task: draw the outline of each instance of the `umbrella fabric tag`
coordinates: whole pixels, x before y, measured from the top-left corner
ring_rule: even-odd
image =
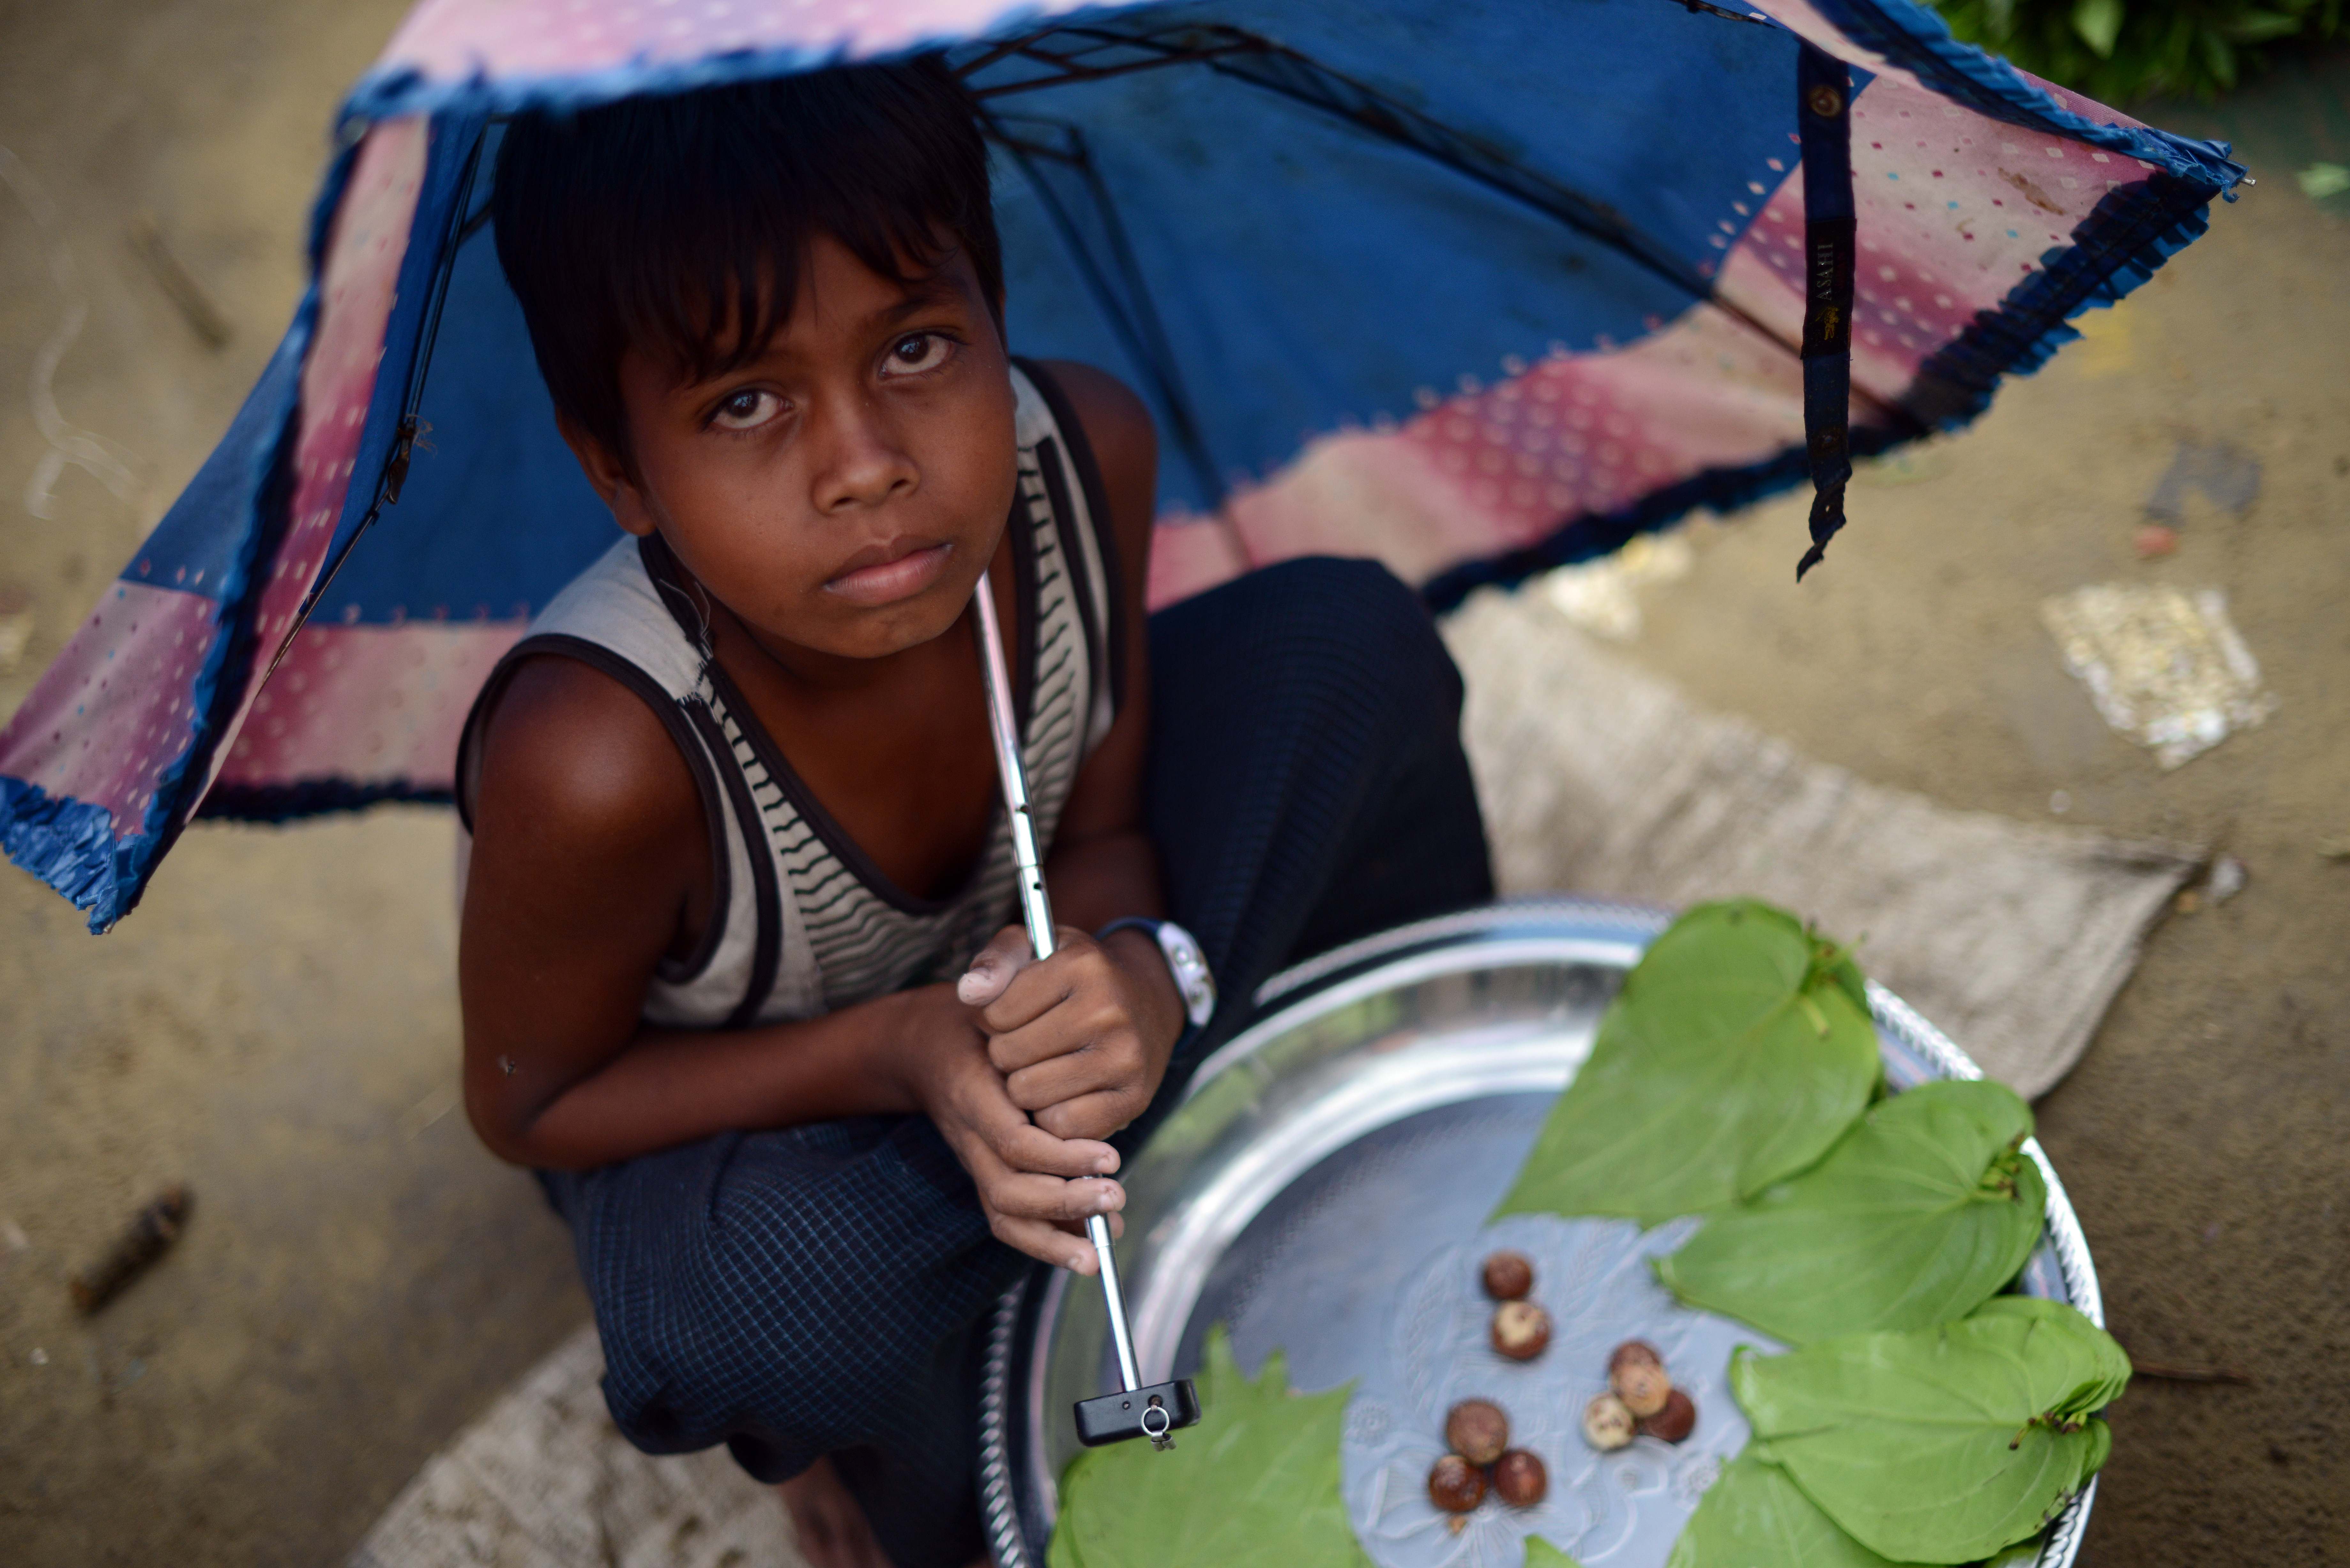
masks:
[[[1798,565],[1797,580],[1822,559],[1829,539],[1844,525],[1844,493],[1851,472],[1849,448],[1850,337],[1855,283],[1856,213],[1850,163],[1850,78],[1846,65],[1807,43],[1799,47],[1798,117],[1806,220],[1806,303],[1802,346],[1805,436],[1814,494],[1808,522],[1812,544]]]

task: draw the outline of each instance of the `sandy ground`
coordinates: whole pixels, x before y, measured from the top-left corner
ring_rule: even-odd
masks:
[[[2044,1133],[2096,1251],[2115,1330],[2141,1361],[2241,1369],[2249,1386],[2141,1379],[2123,1404],[2085,1561],[2100,1566],[2350,1562],[2350,874],[2318,846],[2350,835],[2350,198],[2307,199],[2292,176],[2312,161],[2350,162],[2350,63],[2283,73],[2223,109],[2157,115],[2178,128],[2234,136],[2262,182],[2200,244],[1970,432],[1865,476],[1847,537],[1798,592],[1799,508],[1699,528],[1692,575],[1650,590],[1634,658],[1831,761],[1954,805],[2065,820],[2221,846],[2251,870],[2241,895],[2167,920],[2082,1067],[2041,1106]],[[21,872],[0,871],[0,1549],[9,1563],[314,1564],[337,1560],[423,1458],[585,1314],[562,1236],[526,1180],[481,1153],[454,1108],[449,818],[400,809],[286,830],[206,827],[189,834],[136,916],[102,941]],[[46,231],[15,193],[0,195],[0,616],[32,615],[31,645],[0,673],[0,712],[11,708],[210,446],[275,342],[299,288],[298,242],[333,99],[390,31],[397,5],[92,0],[69,7],[0,5],[0,140],[56,210]],[[2222,587],[2282,705],[2268,724],[2170,774],[2102,725],[2038,623],[2042,597],[2106,579]],[[190,1180],[199,1206],[184,1244],[92,1325],[67,1311],[62,1278],[121,1214],[166,1179]],[[2222,444],[2260,464],[2258,496],[2239,512],[2191,496],[2175,556],[2141,563],[2130,539],[2181,443]],[[47,500],[18,493],[46,451],[26,390],[77,296],[88,309],[53,379],[63,416],[124,451],[115,483],[69,467]],[[127,226],[146,213],[234,329],[225,348],[207,349],[130,247]]]

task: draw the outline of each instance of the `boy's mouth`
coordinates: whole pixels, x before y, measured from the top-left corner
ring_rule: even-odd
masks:
[[[952,547],[951,541],[928,544],[914,539],[899,539],[868,546],[850,556],[844,568],[824,585],[827,590],[861,606],[879,607],[914,596],[934,584],[942,575]]]

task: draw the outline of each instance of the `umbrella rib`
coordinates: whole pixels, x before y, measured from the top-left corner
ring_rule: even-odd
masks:
[[[1296,50],[1232,27],[1194,28],[1170,36],[1130,35],[1102,28],[1050,28],[1013,40],[960,69],[965,77],[1013,55],[1055,66],[1065,74],[972,89],[981,97],[999,96],[1191,62],[1345,122],[1447,168],[1623,255],[1694,300],[1713,306],[1794,358],[1802,356],[1799,342],[1773,327],[1607,204],[1524,166],[1473,137],[1326,67]],[[1856,385],[1851,393],[1895,429],[1922,434],[1923,424],[1899,405]],[[1109,67],[1087,67],[1080,57],[1118,47],[1147,50],[1150,57]],[[1042,46],[1055,36],[1086,39],[1087,47],[1059,54]],[[1698,0],[1673,2],[1744,23],[1753,19]]]
[[[1343,119],[1398,146],[1415,152],[1617,252],[1698,302],[1713,306],[1793,357],[1801,358],[1800,344],[1758,317],[1609,206],[1482,145],[1475,138],[1382,95],[1292,50],[1277,49],[1273,57],[1314,85],[1253,74],[1248,65],[1210,60],[1208,68]],[[1856,386],[1853,395],[1887,417],[1896,427],[1923,431],[1913,415]],[[1326,86],[1335,83],[1358,101],[1351,107]]]
[[[1267,54],[1320,82],[1336,83],[1361,100],[1361,109],[1351,110],[1335,96],[1325,99],[1286,82],[1252,76],[1245,65],[1210,59],[1208,68],[1328,113],[1428,159],[1617,251],[1698,301],[1716,307],[1792,356],[1801,358],[1800,343],[1775,329],[1649,237],[1613,208],[1481,144],[1475,138],[1385,96],[1293,50],[1274,47]],[[1913,435],[1925,433],[1924,424],[1904,408],[1855,384],[1850,394],[1880,414],[1891,427]],[[1413,136],[1415,127],[1434,135]]]
[[[1467,134],[1398,102],[1292,48],[1232,27],[1187,29],[1171,36],[1072,27],[1048,29],[1008,42],[960,69],[964,78],[1014,56],[1056,66],[1064,74],[972,88],[984,99],[1191,62],[1332,116],[1447,167],[1624,254],[1695,299],[1715,298],[1712,284],[1643,234],[1610,206],[1521,166]],[[1109,67],[1087,66],[1081,57],[1120,47],[1147,50],[1149,57]],[[1041,46],[1055,36],[1087,39],[1088,48],[1058,53]]]
[[[1696,299],[1714,298],[1713,285],[1605,203],[1511,161],[1472,137],[1383,95],[1295,51],[1284,49],[1267,58],[1272,69],[1253,69],[1258,63],[1210,62],[1208,68],[1343,120],[1386,141],[1419,154],[1614,249]]]
[[[1016,57],[1054,67],[1059,74],[970,88],[974,98],[983,100],[1049,86],[1099,81],[1169,66],[1207,61],[1227,55],[1262,52],[1265,47],[1252,39],[1211,48],[1153,52],[1141,58],[1103,67],[1084,64],[1083,50],[1062,56],[1035,46],[1035,39],[1025,39],[999,48],[959,69],[965,78],[1005,59]],[[1132,40],[1118,39],[1097,46],[1097,51],[1118,45],[1134,45]]]
[[[1761,15],[1733,11],[1704,0],[1669,0],[1669,3],[1679,4],[1692,15],[1704,14],[1745,24],[1772,26],[1770,19]]]
[[[1170,431],[1201,483],[1211,511],[1221,508],[1224,490],[1136,255],[1079,128],[1048,120],[1066,139],[1066,148],[1049,148],[1013,136],[993,114],[984,116],[989,135],[1018,162],[1076,264],[1087,288],[1132,357],[1150,380],[1169,420]],[[1076,171],[1094,208],[1125,291],[1115,289],[1060,194],[1035,164],[1038,158],[1065,164]]]
[[[470,212],[486,138],[477,130],[461,174],[456,199],[442,242],[418,350],[402,393],[400,416],[394,445],[378,481],[369,509],[302,598],[262,677],[265,685],[288,654],[292,645],[363,537],[377,522],[385,504],[397,504],[411,453],[429,426],[421,426],[418,416],[453,270],[456,251],[489,213],[486,202],[479,217]]]

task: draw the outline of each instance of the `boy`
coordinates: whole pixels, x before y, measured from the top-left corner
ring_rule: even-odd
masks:
[[[1009,358],[985,151],[968,96],[931,58],[516,120],[497,160],[495,238],[567,441],[624,535],[553,604],[485,685],[458,767],[472,844],[460,951],[469,1116],[494,1153],[536,1169],[574,1233],[607,1355],[606,1396],[621,1431],[650,1452],[728,1445],[752,1474],[780,1484],[818,1568],[962,1564],[975,1555],[973,1324],[1026,1257],[1090,1273],[1083,1220],[1119,1209],[1119,1141],[1243,1020],[1258,982],[1291,960],[1399,921],[1490,897],[1484,843],[1457,735],[1460,682],[1416,599],[1368,563],[1290,562],[1146,619],[1143,604],[1155,481],[1152,428],[1139,400],[1098,370]],[[997,601],[1062,949],[1035,965],[1019,931],[969,604],[983,572]],[[1179,991],[1168,955],[1192,940],[1222,1000]]]

